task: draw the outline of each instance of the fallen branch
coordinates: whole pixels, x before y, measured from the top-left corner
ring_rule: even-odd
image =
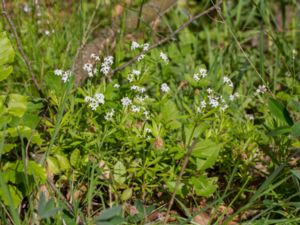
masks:
[[[32,80],[35,86],[39,93],[40,97],[44,98],[44,95],[40,86],[33,71],[31,64],[23,50],[22,44],[19,37],[15,26],[12,20],[7,11],[6,4],[5,0],[2,0],[2,13],[8,22],[11,29],[16,40],[17,47],[24,61],[31,76],[31,80]]]
[[[137,61],[140,56],[144,54],[150,50],[155,48],[165,43],[174,38],[174,36],[180,32],[188,26],[193,22],[203,16],[206,15],[212,11],[217,10],[218,10],[220,5],[222,4],[223,0],[221,0],[216,4],[204,11],[192,17],[178,28],[172,33],[168,36],[164,38],[158,42],[150,46],[146,51],[144,50],[139,54],[133,58],[126,62],[120,66],[111,71],[110,76],[108,77],[112,77],[116,72],[121,71],[132,64]]]

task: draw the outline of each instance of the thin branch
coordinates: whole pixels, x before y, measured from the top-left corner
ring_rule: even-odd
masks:
[[[7,11],[6,4],[5,0],[2,0],[2,13],[5,17],[9,24],[9,25],[13,32],[13,34],[16,40],[17,46],[18,49],[24,61],[31,76],[31,79],[33,82],[40,95],[40,97],[44,97],[44,95],[40,86],[33,71],[31,64],[23,50],[22,44],[19,37],[15,26],[12,20]]]
[[[192,17],[178,28],[172,33],[168,36],[164,38],[158,42],[152,45],[147,49],[149,50],[144,50],[139,54],[133,58],[126,62],[120,66],[111,71],[110,76],[111,78],[116,72],[121,71],[132,64],[138,60],[138,58],[150,50],[156,48],[161,45],[165,43],[174,38],[174,36],[180,32],[196,20],[205,15],[215,10],[218,10],[220,5],[222,4],[223,0],[220,0],[219,2],[206,10]]]
[[[177,179],[171,198],[169,202],[167,211],[165,216],[164,223],[162,224],[166,225],[168,221],[170,212],[174,202],[177,190],[179,186],[183,175],[185,171],[190,157],[194,148],[198,141],[198,139],[194,139],[193,143],[188,147],[188,150],[184,158],[184,159],[181,170]]]

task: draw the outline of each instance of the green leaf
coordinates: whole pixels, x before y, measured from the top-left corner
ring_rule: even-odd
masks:
[[[73,167],[77,167],[80,161],[80,151],[79,149],[75,149],[71,154],[70,159],[70,163]]]
[[[293,126],[293,121],[289,114],[289,113],[283,104],[275,99],[271,98],[270,98],[268,103],[269,107],[269,108],[271,112],[276,118],[282,122],[291,126],[292,124]]]
[[[8,190],[10,193],[11,198],[14,208],[17,208],[21,202],[21,201],[23,198],[22,193],[18,190],[16,186],[11,185],[7,185],[8,189]],[[4,203],[5,205],[9,205],[9,201],[8,196],[5,195],[2,188],[0,190],[0,197]]]
[[[27,172],[29,175],[33,175],[35,179],[41,182],[41,183],[45,183],[46,182],[47,174],[45,168],[41,165],[32,160],[29,160],[27,166]]]
[[[53,198],[49,199],[48,201],[46,200],[44,192],[41,192],[39,198],[38,206],[37,211],[38,214],[41,219],[46,219],[51,217],[55,215],[60,209],[55,207],[55,202]]]
[[[296,137],[299,137],[300,135],[300,121],[296,122],[291,128],[291,134]]]
[[[131,198],[132,196],[132,189],[130,188],[126,189],[125,189],[122,194],[121,196],[121,200],[124,201],[125,201]]]
[[[195,146],[192,153],[192,156],[196,157],[196,162],[197,170],[204,170],[214,165],[221,149],[221,144],[217,144],[209,140],[202,140],[204,141],[199,141]]]
[[[8,66],[7,64],[13,62],[14,60],[15,53],[10,41],[7,37],[5,32],[0,32],[0,81],[2,81],[8,77],[12,72],[13,70],[12,66]]]
[[[106,209],[103,211],[102,212],[99,216],[94,219],[99,222],[102,221],[106,221],[112,219],[113,217],[120,216],[122,212],[122,207],[118,205],[116,206],[114,206],[108,209]]]
[[[8,113],[11,115],[18,117],[22,117],[24,114],[27,108],[27,98],[28,97],[17,94],[10,94],[9,96],[8,109]]]
[[[284,126],[277,128],[273,130],[268,133],[269,136],[276,136],[286,134],[291,132],[291,127],[289,126]]]
[[[57,160],[60,170],[61,171],[65,171],[71,168],[69,161],[66,156],[60,153],[57,153],[55,156],[55,157]]]
[[[294,176],[300,180],[300,170],[291,170],[291,172]]]
[[[125,182],[126,178],[125,176],[126,172],[126,168],[121,161],[119,161],[115,164],[114,169],[114,180],[119,184],[123,184]]]
[[[47,163],[47,167],[50,173],[57,174],[61,173],[60,172],[59,163],[58,165],[57,159],[51,156],[49,156],[46,161]]]
[[[190,185],[195,189],[196,194],[200,196],[207,197],[211,196],[216,190],[217,186],[214,183],[215,178],[209,178],[203,175],[199,177],[192,177],[189,181]]]

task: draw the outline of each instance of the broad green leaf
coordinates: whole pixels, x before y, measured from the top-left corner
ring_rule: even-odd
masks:
[[[217,186],[214,183],[214,178],[209,178],[203,175],[199,177],[192,177],[189,181],[190,185],[194,188],[197,195],[207,197],[211,196],[216,190]]]
[[[21,202],[22,198],[23,200],[22,194],[17,188],[16,186],[12,185],[7,185],[9,191],[11,196],[14,208],[17,208]],[[9,200],[8,198],[3,191],[2,187],[1,189],[0,187],[0,197],[4,204],[8,206],[9,204]]]
[[[65,155],[58,153],[56,154],[55,155],[55,159],[56,157],[60,170],[60,171],[64,171],[70,169],[71,167],[69,161]]]
[[[14,58],[15,55],[14,50],[9,39],[7,37],[5,33],[6,32],[0,32],[0,81],[2,81],[8,77],[12,72],[13,70],[12,66],[6,65],[9,63],[13,62]]]
[[[291,170],[291,172],[294,176],[300,180],[300,170]]]
[[[122,207],[118,205],[116,206],[114,206],[108,209],[106,209],[103,211],[102,212],[99,216],[95,218],[95,220],[100,222],[101,221],[106,221],[112,219],[113,217],[120,216],[122,212]]]
[[[18,117],[22,117],[24,114],[27,108],[27,98],[28,97],[17,94],[10,94],[9,96],[8,109],[8,113],[11,115]]]
[[[47,168],[50,173],[55,174],[59,174],[60,172],[59,163],[58,165],[57,159],[51,156],[49,156],[46,161],[47,163]]]
[[[45,168],[41,165],[32,160],[29,160],[27,164],[27,173],[34,176],[35,180],[37,180],[42,183],[44,183],[46,182],[47,174]],[[21,166],[20,167],[21,169]]]
[[[126,188],[123,192],[121,196],[121,200],[124,201],[125,201],[131,198],[132,194],[132,189],[130,188],[127,189]]]
[[[291,126],[292,124],[293,126],[293,121],[289,114],[289,113],[283,104],[275,99],[271,98],[270,98],[268,103],[269,107],[269,108],[271,112],[277,119],[286,124]]]
[[[77,167],[81,159],[80,158],[80,151],[79,149],[75,149],[71,154],[70,159],[70,163],[73,167]]]
[[[196,157],[196,162],[197,170],[204,170],[213,166],[217,158],[221,148],[221,144],[217,144],[209,140],[202,140],[204,141],[199,141],[195,146],[192,153],[192,156]]]
[[[23,137],[27,138],[28,140],[31,139],[31,143],[36,144],[40,146],[41,145],[43,140],[42,139],[37,131],[25,126],[18,126],[16,127],[9,128],[8,127],[7,132],[11,137],[19,137],[21,135]],[[1,137],[1,133],[0,135]]]
[[[291,134],[296,137],[299,137],[300,135],[300,121],[296,122],[291,128]]]
[[[114,169],[114,179],[118,184],[122,184],[124,183],[126,179],[125,174],[126,176],[126,168],[121,161],[119,161],[115,164]]]

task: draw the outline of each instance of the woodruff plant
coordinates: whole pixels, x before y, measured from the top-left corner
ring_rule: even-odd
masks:
[[[115,66],[114,56],[107,56],[102,61],[96,53],[91,54],[90,61],[82,66],[89,80],[85,86],[79,89],[78,109],[83,111],[81,130],[76,134],[89,142],[88,149],[76,149],[76,157],[91,155],[90,159],[95,163],[101,162],[99,179],[106,180],[106,186],[114,186],[113,190],[121,194],[121,200],[128,200],[133,193],[139,198],[145,199],[163,185],[166,192],[174,192],[178,175],[182,167],[181,161],[189,149],[193,147],[188,166],[177,188],[176,193],[181,196],[188,194],[200,196],[210,196],[216,189],[216,178],[207,176],[207,169],[213,167],[222,148],[223,143],[219,143],[218,136],[223,132],[220,124],[222,119],[230,115],[231,106],[238,103],[240,95],[235,89],[234,85],[229,75],[218,76],[218,80],[212,79],[210,73],[204,65],[200,65],[193,71],[189,71],[189,75],[173,78],[170,69],[173,65],[172,58],[166,52],[156,49],[149,52],[149,43],[141,44],[134,41],[130,47],[132,54],[142,51],[147,53],[140,54],[133,68],[126,68],[124,72],[116,74],[111,78],[110,74]],[[56,69],[55,74],[61,77],[65,83],[69,79],[69,73]],[[257,93],[261,94],[266,91],[265,86],[259,86]],[[100,80],[99,84],[93,83]],[[71,141],[76,143],[76,139]]]

